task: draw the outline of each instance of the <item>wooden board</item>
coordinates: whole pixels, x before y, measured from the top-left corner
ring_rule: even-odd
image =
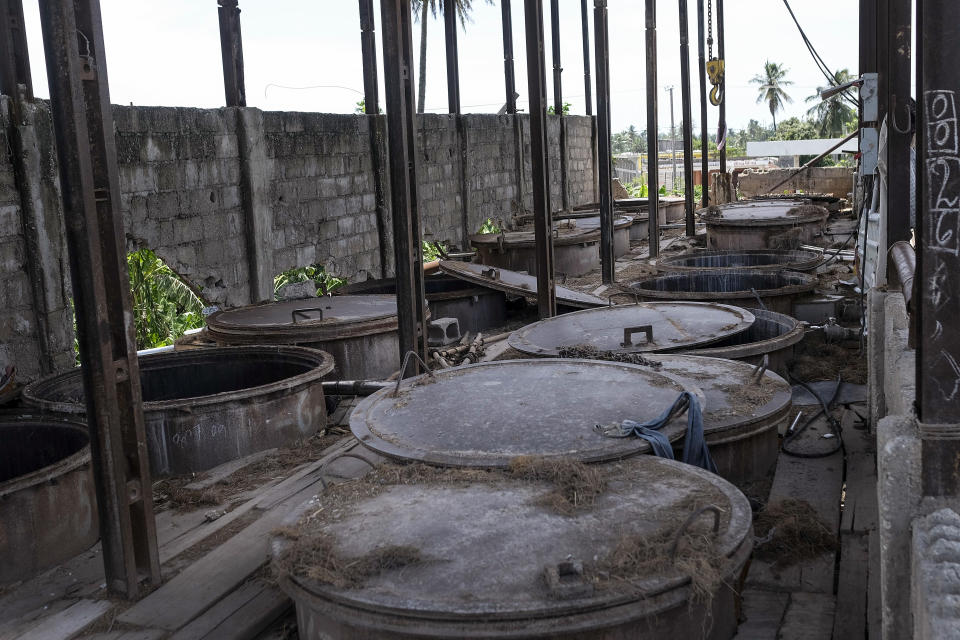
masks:
[[[777,640],[831,640],[832,636],[835,601],[833,595],[804,593],[799,592],[791,594],[789,602]]]
[[[743,593],[743,614],[745,621],[737,628],[736,640],[768,640],[776,638],[789,600],[789,593],[749,589],[745,589]]]
[[[877,487],[877,472],[875,448],[870,434],[854,429],[844,431],[844,438],[847,451],[844,507],[840,527],[841,532],[865,533],[877,528],[878,518]]]
[[[244,457],[232,460],[206,471],[203,478],[186,485],[183,488],[187,490],[200,491],[211,487],[225,479],[245,467],[261,460],[277,452],[277,448],[273,448],[253,453]]]
[[[185,627],[173,635],[169,640],[211,640],[218,638],[241,640],[255,637],[292,606],[292,602],[276,587],[259,580],[252,580],[243,584]]]
[[[834,621],[833,637],[838,639],[851,638],[865,638],[867,631],[867,609],[869,562],[868,536],[854,533],[842,533],[837,593],[837,614]]]
[[[113,607],[113,603],[105,600],[94,600],[82,599],[62,611],[46,618],[20,635],[16,636],[17,640],[41,639],[48,640],[68,640],[77,636],[81,631],[103,615]]]
[[[869,566],[867,601],[867,617],[868,639],[873,640],[880,640],[882,635],[881,570],[880,544],[878,531],[874,530],[868,534]]]

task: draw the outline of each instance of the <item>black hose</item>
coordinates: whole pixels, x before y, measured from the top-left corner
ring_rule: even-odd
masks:
[[[805,382],[796,378],[789,371],[787,375],[820,402],[821,408],[799,428],[785,436],[781,448],[786,455],[802,458],[820,458],[829,456],[845,448],[842,436],[842,428],[838,421],[832,418],[830,414],[830,409],[839,396],[840,390],[843,384],[842,377],[838,375],[834,391],[829,402],[825,402],[823,398],[814,392],[812,388]],[[812,424],[820,415],[824,415],[837,438],[837,445],[829,451],[818,453],[809,453],[792,450],[788,448],[789,443]]]

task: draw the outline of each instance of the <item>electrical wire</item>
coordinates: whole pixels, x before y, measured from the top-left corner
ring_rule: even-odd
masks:
[[[839,422],[831,416],[831,408],[839,396],[840,390],[843,384],[842,377],[838,375],[833,395],[828,402],[819,395],[805,382],[795,377],[788,370],[788,377],[802,387],[812,396],[819,401],[821,408],[797,430],[787,433],[783,440],[781,447],[784,454],[795,457],[804,458],[820,458],[829,456],[841,450],[845,450],[842,434],[842,428]],[[788,444],[816,421],[822,415],[824,415],[838,442],[835,447],[825,452],[815,453],[800,452],[789,448]]]

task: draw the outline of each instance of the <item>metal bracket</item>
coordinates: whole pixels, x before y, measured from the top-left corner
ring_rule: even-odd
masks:
[[[686,531],[700,515],[708,511],[714,513],[713,533],[717,534],[719,530],[721,513],[721,509],[715,505],[710,504],[702,507],[691,513],[683,524],[677,530],[669,551],[671,562],[675,562],[680,540],[683,535]]]
[[[399,395],[400,384],[403,380],[403,377],[411,357],[412,356],[423,366],[426,372],[430,377],[435,379],[435,375],[428,365],[424,361],[415,351],[408,351],[405,356],[401,367],[393,395],[395,397]]]
[[[619,344],[622,347],[626,347],[633,346],[632,335],[636,333],[644,333],[646,336],[646,340],[647,344],[651,344],[653,341],[653,329],[652,325],[644,325],[640,326],[624,328],[624,337],[623,342]]]
[[[493,280],[500,280],[500,273],[498,269],[494,268],[487,269],[481,270],[481,275],[485,277],[489,278]]]
[[[293,324],[298,324],[297,318],[301,315],[304,319],[311,320],[323,320],[323,307],[311,307],[309,308],[301,308],[292,310],[291,317]],[[310,318],[307,314],[311,312],[320,312],[320,318]]]
[[[592,583],[585,579],[582,562],[569,559],[554,566],[547,566],[544,571],[544,577],[551,596],[557,599],[566,599],[587,596],[593,593],[594,587]]]

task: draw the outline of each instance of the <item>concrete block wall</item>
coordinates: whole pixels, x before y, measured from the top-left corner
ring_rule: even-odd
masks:
[[[210,109],[114,106],[114,115],[121,194],[120,203],[129,249],[150,247],[208,303],[231,307],[271,297],[273,275],[291,267],[323,262],[334,275],[355,281],[392,274],[392,230],[386,174],[383,186],[386,202],[378,215],[372,138],[376,140],[381,164],[388,162],[384,116],[265,112],[255,109]],[[0,143],[12,151],[0,158],[0,361],[16,363],[24,381],[74,365],[71,296],[58,171],[49,105],[42,101],[21,104],[21,121],[13,122],[11,100],[0,96]],[[467,115],[432,115],[418,117],[418,194],[424,237],[462,248],[486,217],[506,219],[520,207],[532,208],[529,161],[529,120],[527,116]],[[568,134],[567,185],[571,206],[595,199],[591,119],[571,116],[564,119]],[[552,203],[555,211],[561,207],[560,119],[552,116],[548,122]]]
[[[842,167],[816,167],[804,171],[791,178],[776,190],[781,193],[785,190],[800,190],[809,193],[831,194],[837,197],[844,198],[853,191],[853,169]],[[760,171],[749,169],[738,175],[738,187],[743,197],[748,198],[769,193],[770,189],[789,176],[796,169],[792,168],[785,168]]]

